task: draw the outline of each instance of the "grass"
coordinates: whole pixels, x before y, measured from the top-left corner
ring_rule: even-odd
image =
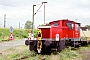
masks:
[[[28,31],[30,30],[26,29],[14,29],[13,33],[14,37],[15,40],[25,38],[29,37],[28,36]],[[2,42],[2,40],[8,40],[9,34],[10,36],[9,28],[0,28],[0,42]],[[34,30],[34,35],[36,35],[36,30]]]
[[[20,47],[10,48],[6,50],[2,51],[2,55],[0,57],[1,60],[6,60],[4,59],[8,60],[21,59],[19,58],[25,57],[31,55],[32,55],[32,51],[31,53],[26,46],[18,46]]]
[[[0,53],[3,53],[1,54],[0,55],[0,60],[18,60],[22,59],[27,60],[45,60],[43,59],[48,60],[82,60],[82,56],[78,53],[81,52],[85,51],[90,50],[90,45],[86,46],[88,47],[80,47],[79,49],[71,50],[71,47],[67,48],[63,50],[59,53],[55,54],[55,53],[50,54],[52,55],[46,55],[36,54],[33,52],[29,51],[28,46],[20,46],[12,48],[11,48],[4,50],[0,51]]]
[[[17,47],[11,48],[4,50],[1,51],[2,54],[0,56],[0,60],[17,60],[21,59],[30,60],[45,60],[43,59],[48,60],[74,60],[78,58],[79,58],[79,60],[81,59],[79,53],[78,55],[77,51],[74,51],[70,49],[72,48],[65,49],[59,53],[55,54],[53,53],[50,55],[46,55],[36,54],[33,52],[29,51],[28,46],[21,46]]]
[[[75,59],[79,60],[76,58],[80,58],[78,59],[81,60],[80,55],[76,52],[78,51],[74,51],[70,49],[72,48],[70,47],[67,49],[63,49],[65,50],[61,51],[60,56],[60,60],[77,60]]]
[[[46,55],[36,54],[33,52],[29,51],[29,50],[28,46],[27,46],[23,45],[25,46],[20,46],[7,49],[3,50],[0,50],[0,54],[1,52],[0,56],[0,60],[22,60],[20,59],[27,60],[82,60],[83,56],[82,56],[78,53],[83,52],[89,50],[90,50],[90,45],[89,45],[86,47],[81,47],[78,49],[71,50],[71,47],[67,48],[66,48],[59,53],[53,53],[49,55]]]

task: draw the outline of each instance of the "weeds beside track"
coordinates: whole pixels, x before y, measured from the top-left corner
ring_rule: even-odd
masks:
[[[77,60],[75,59],[79,60],[81,59],[79,53],[78,55],[77,51],[70,50],[72,49],[70,48],[64,49],[64,50],[59,53],[54,54],[56,53],[52,53],[49,55],[45,55],[37,54],[33,52],[29,51],[28,47],[26,46],[20,46],[12,48],[11,48],[0,51],[1,55],[0,53],[0,60]],[[78,58],[79,58],[80,59],[78,59]]]

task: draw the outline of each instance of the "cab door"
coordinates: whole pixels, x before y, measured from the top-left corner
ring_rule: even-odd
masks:
[[[68,38],[73,38],[74,37],[73,33],[74,29],[74,24],[71,22],[66,22],[66,25],[68,29],[68,33],[67,31],[68,34]]]
[[[75,25],[75,38],[80,38],[80,25],[81,24],[77,23]]]

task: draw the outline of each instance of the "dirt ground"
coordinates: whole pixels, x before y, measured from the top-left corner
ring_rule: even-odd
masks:
[[[80,52],[78,53],[82,56],[82,60],[90,60],[90,50],[85,51]]]

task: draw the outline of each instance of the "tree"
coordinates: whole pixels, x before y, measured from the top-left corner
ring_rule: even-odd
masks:
[[[27,20],[25,24],[25,27],[23,28],[28,29],[32,29],[32,22],[28,20]]]
[[[90,25],[85,25],[85,27],[90,27]]]

